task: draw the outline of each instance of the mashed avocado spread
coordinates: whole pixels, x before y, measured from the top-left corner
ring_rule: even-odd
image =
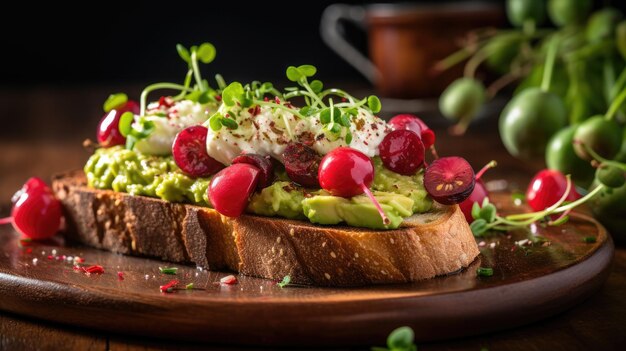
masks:
[[[313,223],[329,225],[343,223],[356,227],[363,227],[376,229],[397,228],[405,217],[430,210],[432,202],[423,187],[422,174],[418,173],[414,176],[404,176],[385,169],[379,157],[374,157],[375,178],[371,187],[375,196],[391,221],[390,225],[385,227],[375,207],[364,194],[349,199],[333,196],[322,190],[305,189],[289,182],[286,177],[277,172],[277,180],[271,185],[254,194],[249,203],[248,212],[266,216],[276,216],[295,219],[308,219]],[[84,168],[89,186],[99,189],[110,189],[135,195],[155,197],[172,202],[182,202],[211,207],[207,192],[210,178],[192,179],[180,171],[171,157],[150,156],[120,147],[98,149],[90,158]]]

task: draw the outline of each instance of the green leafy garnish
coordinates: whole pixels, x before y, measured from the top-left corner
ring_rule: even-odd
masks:
[[[595,243],[597,241],[596,237],[588,236],[589,237],[584,237],[583,240],[585,243]]]
[[[111,94],[106,100],[103,105],[103,109],[105,113],[107,113],[116,108],[121,106],[127,102],[128,98],[126,94],[122,93],[117,93],[115,94]]]
[[[133,125],[129,132],[126,136],[126,149],[133,149],[135,144],[140,140],[148,138],[155,128],[155,123],[142,117],[140,117],[138,121]]]
[[[482,276],[487,277],[493,276],[493,272],[494,274],[493,268],[483,267],[479,267],[476,272],[478,276]]]
[[[131,112],[125,112],[120,116],[118,128],[122,136],[126,137],[131,133],[132,129],[132,124],[134,120],[134,114]]]
[[[209,125],[210,128],[214,131],[219,131],[222,127],[222,121],[223,117],[220,113],[216,113],[210,117],[208,121]]]
[[[478,203],[474,203],[471,213],[474,220],[470,226],[474,236],[479,237],[491,230],[504,231],[528,226],[536,222],[541,221],[550,226],[557,226],[567,222],[568,218],[567,213],[579,205],[584,203],[605,188],[605,185],[600,185],[583,197],[572,202],[566,202],[566,198],[570,191],[572,185],[570,177],[568,174],[566,190],[561,198],[553,205],[541,211],[509,215],[503,217],[499,216],[496,212],[495,206],[489,203],[487,198],[480,207]],[[552,220],[551,216],[555,214],[562,214],[559,218]]]
[[[367,100],[369,108],[374,113],[379,113],[382,107],[381,103],[378,97],[372,95],[370,96],[369,96]]]
[[[185,289],[190,290],[194,289],[194,283],[190,283],[186,285],[185,284]]]
[[[223,118],[221,121],[222,125],[232,130],[239,128],[237,123],[234,119],[228,118]]]
[[[407,326],[403,326],[396,329],[392,331],[389,335],[387,339],[387,348],[381,347],[372,347],[371,350],[374,351],[416,351],[417,347],[414,343],[414,332],[411,328]]]
[[[197,56],[200,61],[206,64],[210,63],[211,62],[215,59],[216,55],[216,50],[214,46],[210,43],[204,43],[200,45],[200,46],[197,50]]]
[[[178,268],[176,267],[159,267],[160,272],[163,274],[172,275],[176,275],[178,270]]]
[[[291,280],[291,279],[290,275],[286,275],[281,282],[277,283],[277,287],[278,286],[281,288],[283,288],[290,284]]]

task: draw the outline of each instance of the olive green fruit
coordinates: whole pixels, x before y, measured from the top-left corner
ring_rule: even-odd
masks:
[[[617,24],[623,17],[623,15],[618,9],[607,7],[592,14],[588,21],[586,29],[586,36],[588,41],[592,43],[600,41],[607,38],[612,37]]]
[[[576,130],[576,126],[569,126],[555,133],[546,146],[546,164],[549,169],[559,170],[562,174],[570,174],[574,182],[579,186],[584,187],[588,187],[591,183],[596,172],[589,162],[583,160],[576,155],[572,142]]]
[[[547,9],[550,20],[556,25],[560,27],[565,26],[582,23],[588,16],[592,6],[592,0],[549,0]]]
[[[602,115],[596,115],[582,122],[578,127],[574,135],[574,141],[583,143],[602,157],[610,159],[614,158],[620,150],[622,142],[622,130],[618,123],[612,120],[608,120]],[[593,158],[580,143],[575,143],[574,148],[577,155],[583,159],[589,161]]]
[[[617,25],[616,30],[616,45],[618,50],[623,58],[626,60],[626,21],[622,21]]]
[[[528,159],[538,158],[544,156],[547,144],[551,137],[566,125],[567,119],[566,109],[562,100],[555,94],[536,88],[529,88],[516,95],[504,108],[500,117],[499,124],[500,136],[508,152],[517,158]]]
[[[456,121],[466,118],[470,118],[475,116],[483,105],[485,98],[485,89],[481,82],[470,78],[460,78],[450,84],[442,94],[439,100],[439,107],[442,114],[447,118]]]
[[[608,187],[613,188],[618,188],[626,183],[626,170],[623,169],[614,165],[606,164],[602,164],[596,171],[596,179],[602,184]]]
[[[485,50],[488,55],[486,61],[487,66],[494,71],[502,74],[507,73],[510,69],[512,61],[519,55],[520,49],[525,38],[518,33],[506,33],[492,37],[485,46]]]
[[[532,20],[537,25],[541,24],[545,18],[545,0],[507,0],[506,5],[506,12],[510,23],[517,27],[522,27],[525,21]]]
[[[618,188],[606,188],[601,191],[589,201],[589,205],[595,218],[603,224],[609,231],[615,240],[622,243],[626,243],[626,184]]]

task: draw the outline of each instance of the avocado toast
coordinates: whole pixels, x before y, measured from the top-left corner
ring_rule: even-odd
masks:
[[[326,89],[320,81],[312,78],[317,71],[312,65],[289,66],[286,77],[297,85],[279,92],[271,83],[227,83],[218,75],[215,89],[199,76],[198,62],[210,63],[215,54],[213,46],[207,43],[187,49],[179,45],[178,52],[189,68],[184,84],[156,83],[145,89],[138,104],[121,94],[112,95],[104,104],[105,113],[98,130],[98,146],[82,171],[56,176],[52,188],[64,206],[69,238],[92,246],[122,253],[156,257],[175,262],[191,263],[210,269],[227,269],[250,275],[279,280],[289,274],[293,283],[336,286],[351,286],[414,281],[453,272],[469,265],[479,253],[470,229],[457,205],[472,192],[475,180],[471,167],[439,172],[427,188],[424,183],[425,150],[434,147],[434,134],[417,116],[388,123],[376,116],[382,106],[374,95],[359,100],[341,89]],[[178,91],[148,104],[148,94],[161,88]]]

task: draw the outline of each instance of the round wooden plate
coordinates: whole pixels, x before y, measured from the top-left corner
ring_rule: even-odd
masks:
[[[469,268],[457,273],[412,284],[343,289],[290,286],[283,288],[271,281],[238,275],[237,285],[220,285],[218,280],[230,273],[212,272],[179,265],[176,276],[161,274],[158,267],[172,266],[155,260],[125,256],[83,247],[21,243],[9,226],[0,227],[0,245],[4,253],[0,259],[0,309],[42,319],[119,333],[227,344],[314,346],[379,345],[393,328],[405,325],[413,327],[418,341],[457,337],[513,327],[556,314],[582,301],[596,291],[607,277],[613,253],[613,244],[606,232],[596,221],[584,215],[576,214],[562,227],[539,227],[477,239],[482,255]],[[72,257],[84,257],[86,265],[97,264],[104,267],[106,273],[89,275],[74,269]],[[161,293],[158,287],[174,279],[179,280],[182,289],[167,293]],[[476,268],[493,266],[494,276],[477,277]],[[513,208],[508,197],[498,196],[499,207]],[[183,289],[187,283],[194,283],[192,290]],[[588,236],[596,239],[592,244],[584,241]]]

